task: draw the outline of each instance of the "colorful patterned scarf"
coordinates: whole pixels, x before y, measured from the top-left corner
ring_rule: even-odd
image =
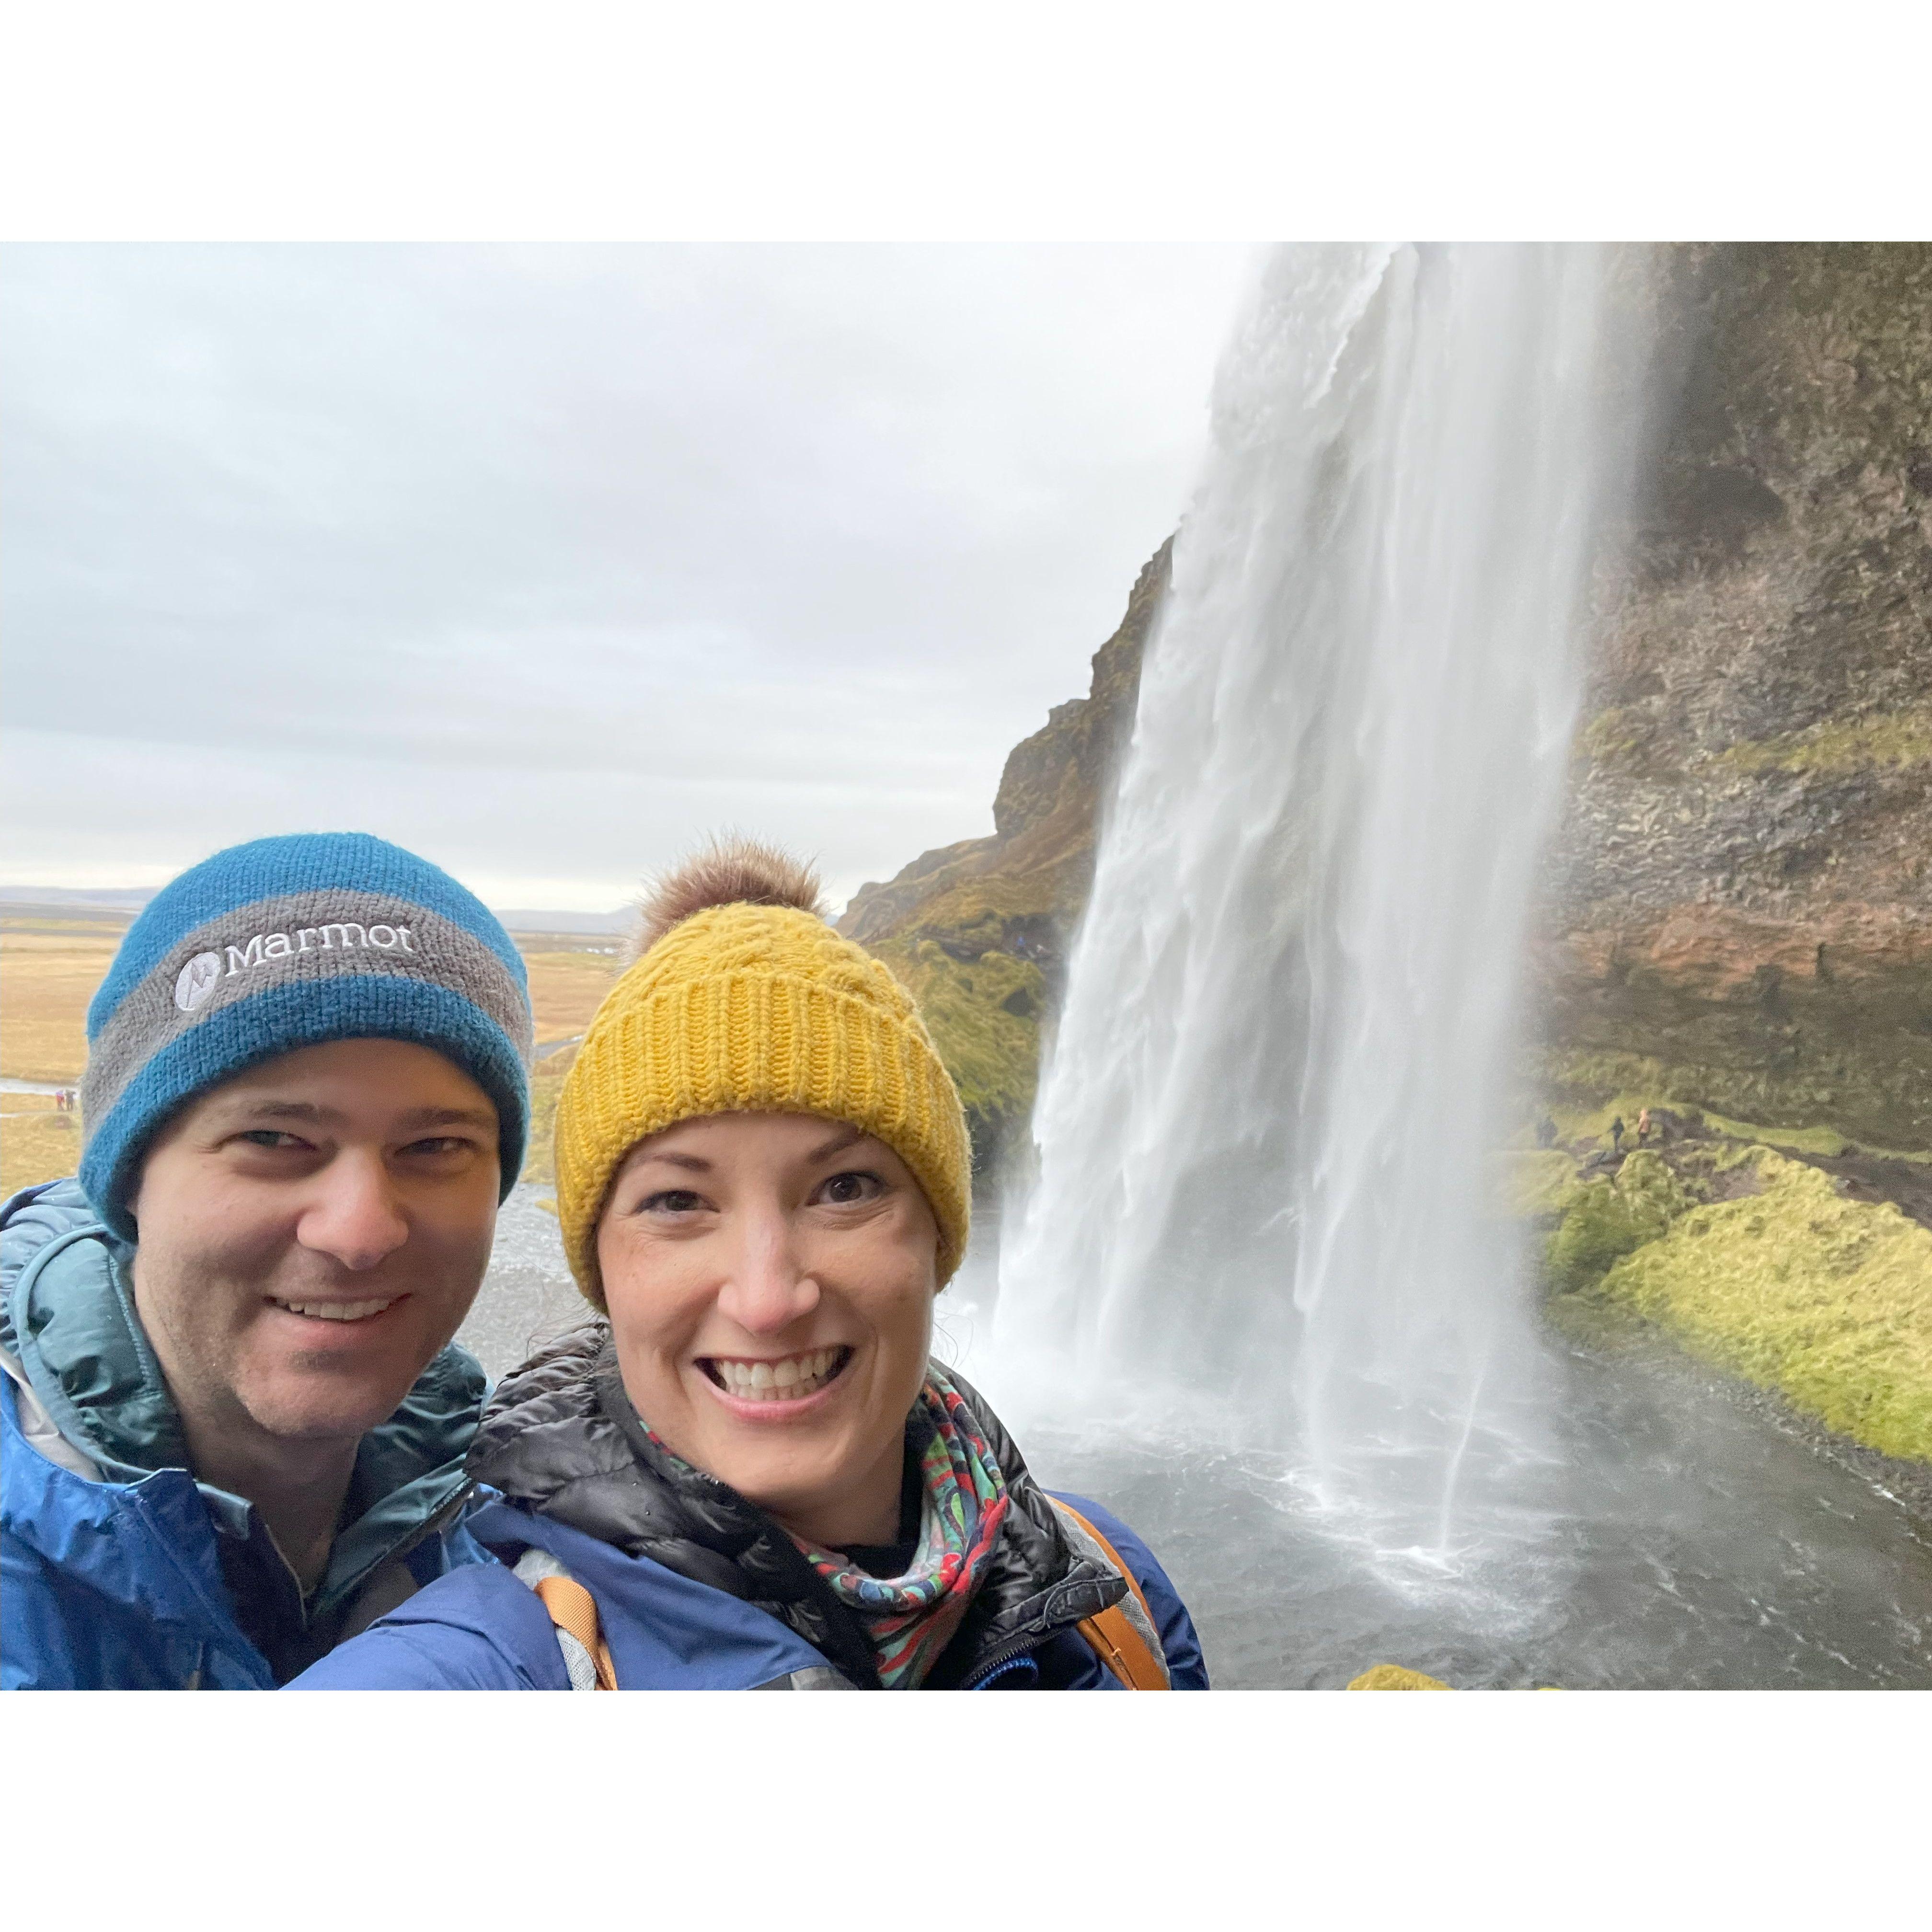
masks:
[[[865,1629],[874,1646],[880,1682],[885,1688],[916,1688],[958,1628],[985,1570],[1010,1503],[1004,1474],[963,1397],[942,1370],[933,1364],[911,1414],[908,1437],[917,1461],[923,1493],[918,1550],[909,1571],[898,1578],[877,1578],[856,1568],[845,1555],[795,1538],[810,1563]]]

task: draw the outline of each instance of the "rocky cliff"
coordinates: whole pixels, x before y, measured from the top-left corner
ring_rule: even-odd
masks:
[[[1562,830],[1548,859],[1532,979],[1540,1016],[1536,1072],[1549,1098],[1576,1118],[1652,1102],[1694,1105],[1760,1126],[1828,1128],[1882,1150],[1932,1150],[1932,247],[1786,245],[1684,247],[1657,251],[1630,326],[1660,330],[1662,406],[1634,522],[1599,580],[1592,658]],[[983,1170],[1031,1107],[1040,1014],[1050,1009],[1090,881],[1100,806],[1134,718],[1141,653],[1168,579],[1166,545],[1142,572],[1120,628],[1096,656],[1090,696],[1060,706],[1009,758],[994,807],[995,833],[924,854],[888,884],[862,888],[841,922],[912,984],[965,1094]]]
[[[1036,1078],[1040,1021],[1060,993],[1068,950],[1090,886],[1099,823],[1112,772],[1133,724],[1142,652],[1169,581],[1170,539],[1141,571],[1120,626],[1093,657],[1090,694],[1053,708],[1045,726],[1009,754],[994,805],[994,833],[924,854],[886,884],[862,886],[839,921],[839,930],[868,945],[913,988],[940,1051],[961,1085],[980,1173],[991,1172],[1012,1133],[1030,1114]]]
[[[1666,407],[1636,530],[1600,596],[1600,622],[1567,814],[1552,856],[1537,965],[1548,1048],[1542,1070],[1556,1090],[1598,1101],[1618,1090],[1696,1103],[1760,1124],[1824,1124],[1884,1148],[1932,1150],[1932,247],[1783,245],[1676,249],[1664,253]]]

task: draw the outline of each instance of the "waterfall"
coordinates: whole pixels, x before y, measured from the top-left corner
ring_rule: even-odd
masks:
[[[1031,1373],[1060,1405],[1159,1396],[1220,1418],[1242,1442],[1291,1453],[1322,1503],[1403,1508],[1402,1544],[1444,1544],[1457,1484],[1536,1442],[1536,1348],[1516,1244],[1491,1196],[1490,1163],[1510,1126],[1505,1077],[1527,911],[1539,848],[1556,813],[1578,698],[1580,630],[1608,461],[1601,252],[1579,247],[1317,247],[1283,248],[1268,260],[1215,378],[1209,460],[1174,552],[1172,590],[1144,663],[1136,725],[1110,809],[1034,1119],[1037,1178],[1008,1213],[992,1348],[1008,1384]]]

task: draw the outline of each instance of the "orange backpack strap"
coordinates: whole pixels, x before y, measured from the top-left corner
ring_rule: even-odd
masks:
[[[1101,1557],[1122,1576],[1130,1594],[1125,1600],[1078,1623],[1078,1631],[1122,1686],[1130,1690],[1168,1690],[1172,1687],[1154,1622],[1143,1592],[1130,1567],[1100,1531],[1082,1514],[1057,1497],[1048,1497],[1083,1555]]]
[[[589,1591],[544,1552],[533,1549],[526,1551],[514,1573],[536,1593],[551,1620],[572,1676],[572,1688],[614,1690],[618,1688],[613,1660],[602,1634],[596,1603]],[[586,1660],[594,1672],[594,1681],[587,1683],[579,1681]],[[574,1661],[571,1653],[573,1644],[580,1655]]]

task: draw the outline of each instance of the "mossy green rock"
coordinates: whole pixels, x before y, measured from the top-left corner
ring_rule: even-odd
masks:
[[[1744,1157],[1760,1190],[1740,1198],[1691,1206],[1618,1258],[1583,1294],[1654,1323],[1691,1353],[1785,1398],[1829,1427],[1888,1456],[1932,1461],[1932,1233],[1890,1204],[1844,1198],[1825,1173],[1759,1148]],[[1664,1195],[1646,1181],[1646,1195],[1660,1207]]]
[[[1554,1292],[1571,1294],[1594,1285],[1621,1258],[1663,1234],[1674,1220],[1694,1204],[1696,1196],[1656,1153],[1640,1150],[1628,1157],[1615,1177],[1580,1182],[1562,1198],[1562,1220],[1548,1242],[1546,1274]]]
[[[1028,1118],[1037,1078],[1039,1017],[1045,1000],[1045,980],[1037,964],[991,950],[973,962],[961,962],[934,940],[891,940],[871,949],[912,992],[934,1045],[958,1088],[973,1144],[976,1173],[983,1173],[996,1161],[1008,1124]]]

